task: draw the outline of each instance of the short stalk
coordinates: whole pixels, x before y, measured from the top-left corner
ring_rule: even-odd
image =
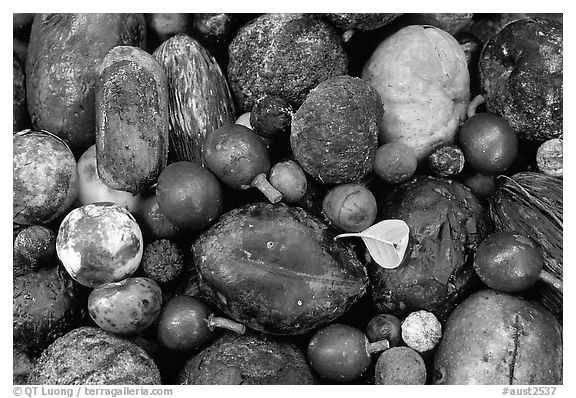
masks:
[[[540,275],[540,279],[544,282],[558,290],[559,292],[563,293],[563,281],[560,279],[556,277],[547,271],[543,270]]]
[[[485,103],[485,98],[481,95],[477,95],[469,104],[468,108],[467,109],[467,117],[470,118],[476,115],[476,111],[477,107],[484,103]]]
[[[208,327],[212,330],[215,328],[221,328],[233,331],[239,334],[245,334],[246,327],[241,324],[226,318],[218,317],[211,314],[208,319]]]
[[[275,188],[269,182],[266,178],[266,174],[262,173],[256,176],[253,180],[251,185],[261,191],[267,198],[271,203],[279,203],[282,199],[282,194]]]
[[[382,340],[367,344],[367,352],[369,355],[381,352],[386,350],[390,348],[390,345],[388,340],[384,339],[385,340]]]

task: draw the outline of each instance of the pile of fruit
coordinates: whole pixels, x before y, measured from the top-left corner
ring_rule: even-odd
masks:
[[[13,187],[13,381],[22,384],[562,384],[563,62],[562,15],[555,14],[14,14]]]

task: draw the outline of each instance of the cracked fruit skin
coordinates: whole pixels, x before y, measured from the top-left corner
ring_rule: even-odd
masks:
[[[466,111],[470,98],[470,78],[465,54],[456,39],[443,30],[431,26],[421,25],[414,25],[405,27],[381,42],[363,68],[361,77],[372,85],[379,93],[383,102],[384,112],[379,136],[380,144],[391,142],[402,142],[411,147],[419,161],[423,160],[434,148],[442,144],[453,142],[460,123],[466,119]]]
[[[447,321],[443,336],[434,358],[432,384],[522,384],[527,385],[542,384],[562,384],[562,328],[553,315],[537,303],[532,303],[511,295],[491,290],[484,290],[471,295],[454,310]]]

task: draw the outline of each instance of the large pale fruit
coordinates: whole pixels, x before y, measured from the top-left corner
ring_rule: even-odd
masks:
[[[384,114],[379,137],[380,143],[403,142],[412,148],[418,160],[424,159],[436,146],[453,141],[460,124],[465,118],[470,95],[469,91],[470,79],[465,54],[455,39],[448,33],[435,27],[424,25],[411,25],[400,30],[386,39],[379,45],[365,65],[362,72],[362,78],[368,81],[381,95],[384,108]]]
[[[100,202],[80,207],[70,212],[63,221],[59,229],[56,244],[57,253],[60,260],[73,279],[85,286],[93,288],[104,283],[120,281],[131,276],[139,266],[143,252],[143,240],[141,231],[133,216],[123,207],[112,203]]]

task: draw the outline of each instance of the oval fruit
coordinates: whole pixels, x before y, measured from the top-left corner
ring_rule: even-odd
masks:
[[[100,178],[97,171],[96,152],[96,146],[94,144],[86,150],[78,160],[79,190],[78,200],[80,205],[84,205],[99,202],[112,202],[127,208],[132,214],[142,199],[140,194],[134,194],[127,192],[113,189],[107,186]]]
[[[408,347],[394,347],[382,353],[376,362],[375,371],[375,385],[424,385],[426,381],[427,373],[424,361],[420,354],[416,351]]]
[[[72,152],[66,143],[54,135],[47,132],[38,132],[27,130],[13,135],[13,222],[26,225],[45,224],[64,214],[72,205],[78,194],[79,187],[76,161]]]
[[[119,282],[108,283],[97,286],[90,294],[88,298],[88,309],[90,316],[99,327],[106,331],[117,334],[131,334],[140,332],[146,329],[157,319],[162,307],[162,292],[159,285],[151,279],[142,277],[126,278]]]
[[[101,202],[83,206],[73,210],[65,217],[60,226],[57,237],[56,246],[58,257],[70,275],[81,284],[88,287],[95,287],[103,283],[119,281],[132,275],[139,266],[143,251],[143,240],[141,231],[133,216],[124,208],[112,203]]]
[[[562,358],[563,354],[562,327],[551,313],[538,304],[526,301],[518,297],[492,290],[484,290],[473,294],[463,301],[451,314],[444,328],[444,334],[435,354],[432,384],[562,384]]]
[[[237,208],[221,216],[220,220],[197,239],[193,247],[194,259],[203,289],[211,302],[236,321],[254,329],[273,334],[303,334],[327,323],[342,315],[366,290],[368,281],[365,268],[348,245],[338,240],[334,241],[335,234],[330,227],[301,208],[267,203],[256,203]]]
[[[370,190],[360,184],[343,184],[335,187],[327,193],[323,201],[323,210],[325,214],[335,226],[344,231],[349,232],[362,232],[373,224],[377,214],[377,205],[375,197]]]
[[[380,43],[363,68],[362,77],[374,87],[380,94],[385,111],[383,115],[379,138],[381,144],[391,142],[402,142],[411,147],[418,161],[423,160],[437,145],[453,142],[460,124],[466,117],[466,112],[470,99],[470,78],[465,53],[452,35],[440,29],[427,25],[410,25],[397,31]]]

